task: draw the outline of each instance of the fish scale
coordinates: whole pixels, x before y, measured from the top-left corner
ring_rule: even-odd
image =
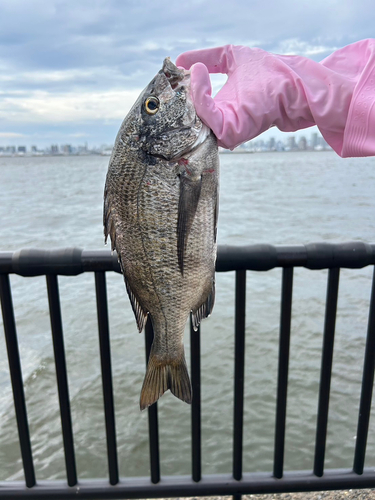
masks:
[[[216,138],[197,116],[190,95],[190,73],[179,69],[166,59],[161,70],[140,96],[121,126],[116,140],[107,175],[104,199],[104,217],[105,235],[111,238],[112,246],[117,252],[139,330],[143,329],[147,316],[151,319],[154,331],[154,338],[140,399],[141,410],[151,405],[168,389],[181,400],[190,403],[192,398],[191,386],[185,359],[183,341],[185,325],[192,311],[194,328],[211,313],[214,301],[219,162]]]

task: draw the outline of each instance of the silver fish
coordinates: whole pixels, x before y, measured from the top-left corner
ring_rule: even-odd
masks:
[[[197,116],[190,95],[190,72],[178,69],[167,57],[160,71],[141,94],[120,127],[108,168],[104,197],[104,231],[106,240],[110,236],[112,249],[117,251],[127,290],[140,332],[150,316],[155,333],[140,399],[141,410],[151,405],[169,388],[176,397],[191,404],[192,392],[184,352],[183,338],[185,325],[191,312],[195,330],[202,319],[210,314],[214,304],[215,288],[216,234],[218,207],[219,158],[216,138],[208,127]]]

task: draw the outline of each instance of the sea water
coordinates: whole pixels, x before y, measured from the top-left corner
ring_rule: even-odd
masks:
[[[341,159],[332,152],[302,152],[298,153],[222,154],[218,244],[244,245],[257,243],[302,244],[313,242],[375,241],[375,158]],[[0,158],[0,251],[13,251],[25,248],[79,247],[85,249],[103,249],[102,209],[103,193],[108,158],[96,156]],[[88,273],[75,277],[59,277],[59,283],[75,447],[79,478],[105,477],[107,473],[106,446],[95,297],[94,275]],[[45,277],[25,278],[12,275],[11,282],[36,475],[38,479],[66,478]],[[247,273],[244,434],[244,472],[272,471],[276,396],[281,278],[281,269]],[[294,280],[285,455],[285,470],[304,470],[313,468],[317,404],[327,277],[327,272],[295,268]],[[371,286],[372,268],[341,270],[327,441],[325,468],[352,467]],[[201,330],[202,368],[202,465],[204,474],[231,472],[233,419],[234,299],[234,273],[217,273],[216,304],[212,316],[203,322]],[[148,429],[147,412],[139,412],[139,395],[145,371],[144,336],[138,333],[121,274],[107,273],[112,363],[120,476],[146,476],[149,472]],[[167,393],[159,402],[161,474],[190,474],[190,407]],[[21,480],[23,476],[3,329],[0,324],[0,480]],[[371,419],[365,466],[375,466],[375,423]],[[185,335],[186,351],[189,359],[189,335]]]

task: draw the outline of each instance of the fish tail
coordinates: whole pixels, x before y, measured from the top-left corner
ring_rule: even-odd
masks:
[[[169,388],[176,397],[191,405],[192,395],[192,390],[184,353],[183,350],[180,357],[172,362],[160,360],[151,350],[150,356],[145,377],[141,391],[140,402],[140,409],[142,410],[155,403]]]

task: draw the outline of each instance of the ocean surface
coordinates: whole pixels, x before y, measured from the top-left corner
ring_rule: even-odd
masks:
[[[320,241],[341,242],[353,240],[375,243],[375,158],[342,160],[332,152],[301,153],[221,154],[221,178],[218,244],[301,244]],[[106,157],[76,157],[0,158],[0,252],[28,248],[79,247],[85,249],[103,249],[102,210],[103,189],[108,162]],[[95,298],[94,276],[89,273],[75,277],[60,277],[59,281],[75,445],[79,478],[105,477],[107,473],[105,433]],[[11,281],[32,443],[37,479],[66,478],[45,279],[11,276]],[[244,472],[272,471],[281,280],[281,269],[266,272],[248,272],[247,284],[244,449]],[[327,271],[311,271],[299,268],[295,270],[285,453],[285,470],[305,470],[313,467],[318,389],[327,276]],[[328,431],[327,468],[351,467],[354,450],[372,274],[372,268],[341,271]],[[218,273],[215,311],[202,325],[202,452],[203,474],[231,472],[233,416],[234,273]],[[109,272],[107,278],[119,464],[121,476],[143,476],[149,473],[148,429],[147,412],[139,412],[139,396],[145,370],[144,337],[138,333],[121,275]],[[159,405],[161,471],[163,475],[190,474],[190,407],[168,393],[161,398]],[[0,480],[23,480],[3,329],[0,324]],[[371,418],[365,467],[375,467],[375,421]],[[186,335],[186,351],[189,359],[189,339]]]

